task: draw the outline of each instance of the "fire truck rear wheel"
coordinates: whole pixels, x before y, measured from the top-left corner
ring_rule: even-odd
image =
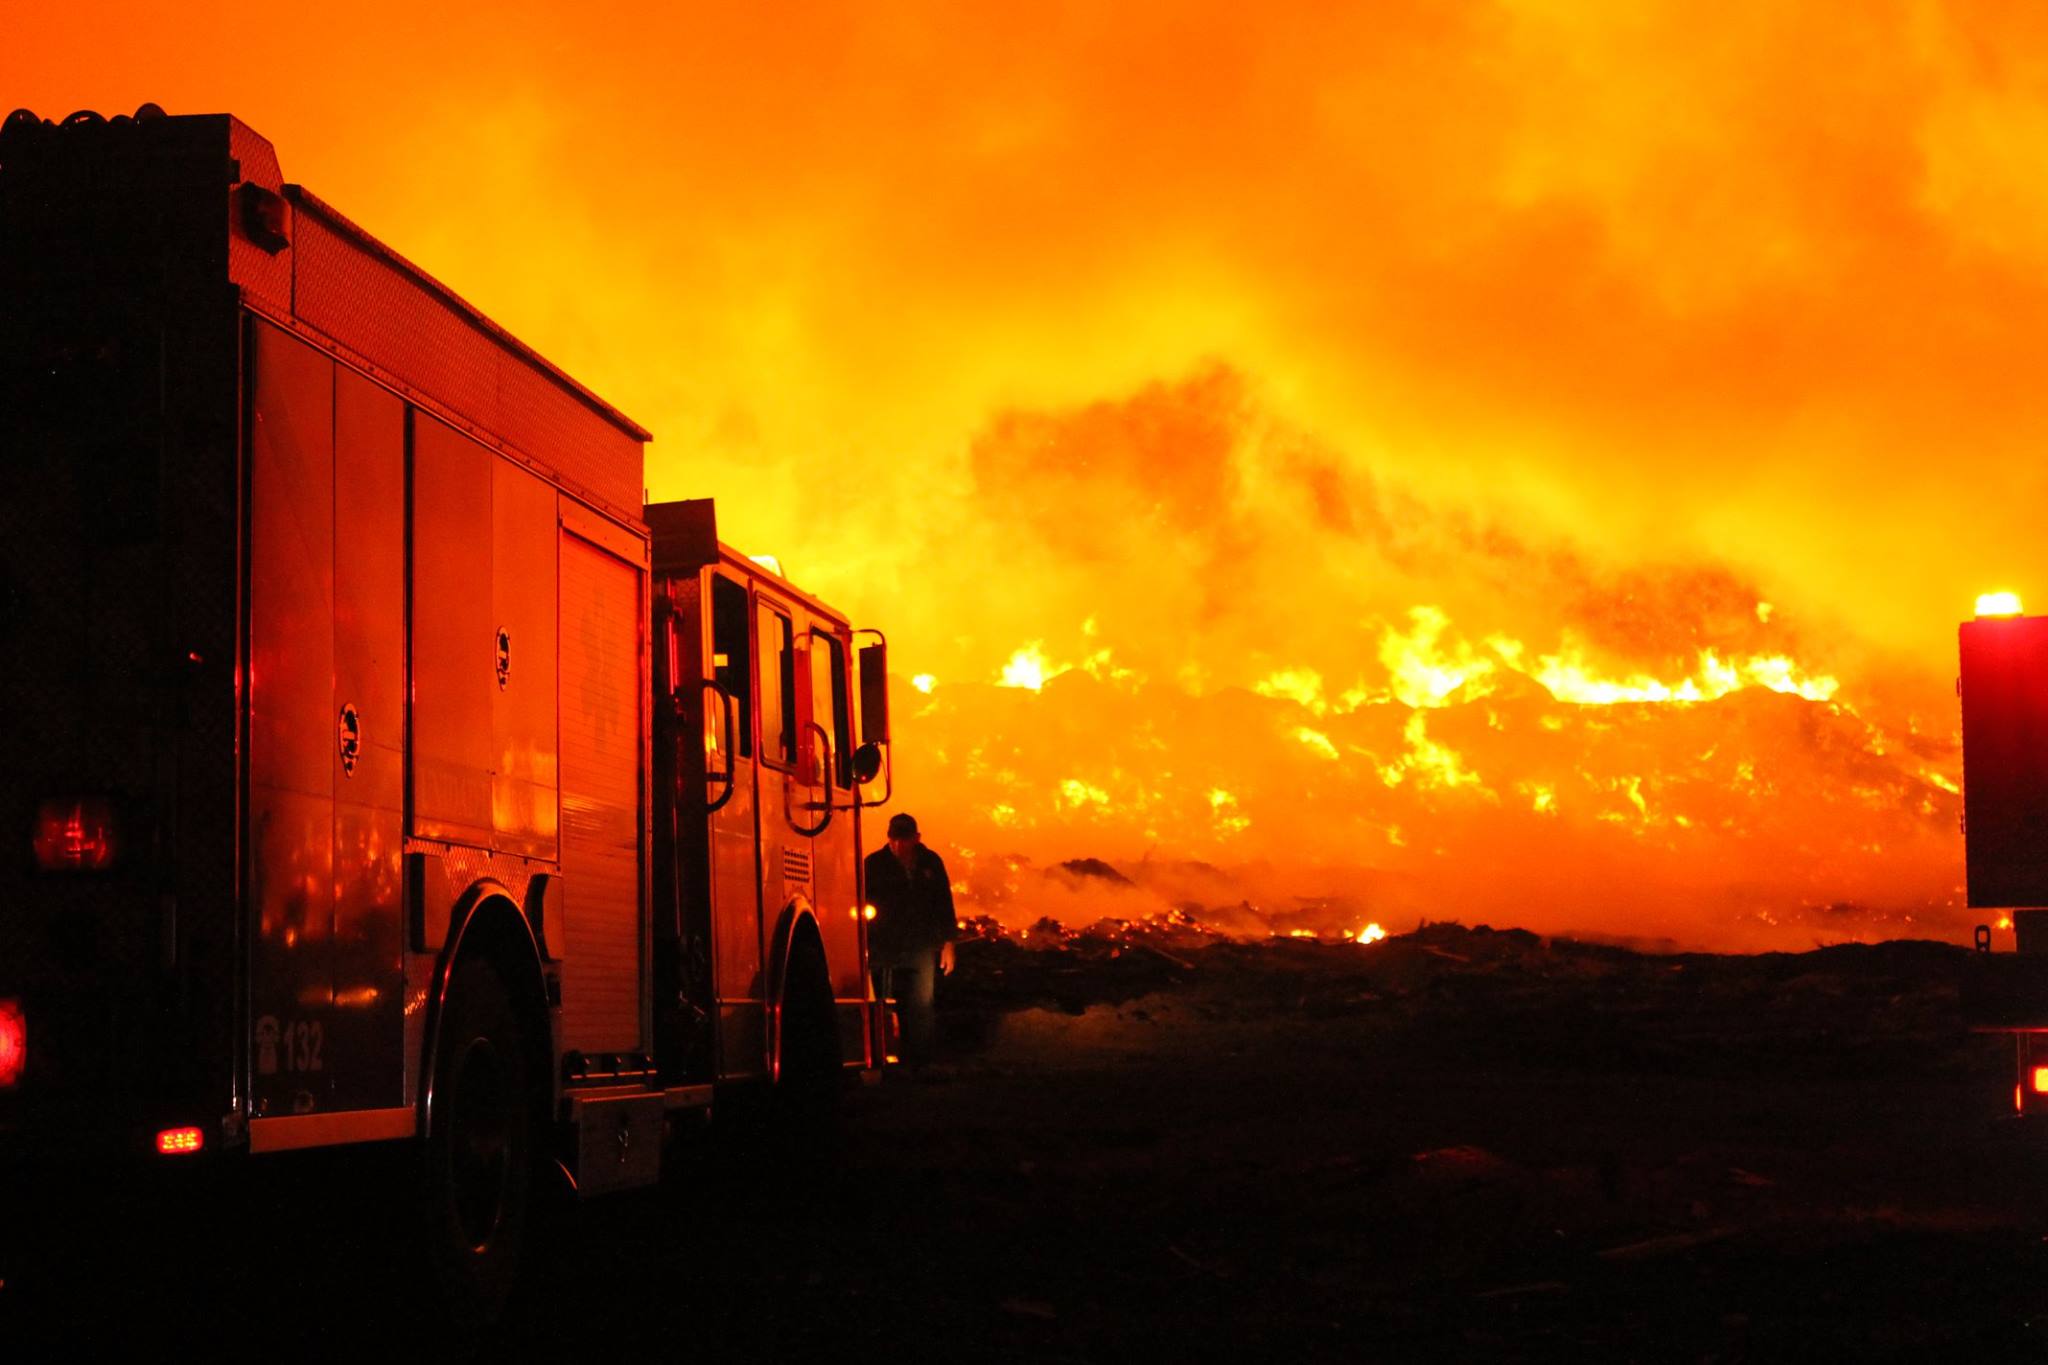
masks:
[[[425,1209],[428,1252],[458,1320],[492,1322],[501,1315],[517,1277],[533,1196],[536,1132],[534,1093],[519,1020],[499,973],[485,960],[471,958],[458,965],[449,986],[439,1027],[429,1131],[425,1146]]]

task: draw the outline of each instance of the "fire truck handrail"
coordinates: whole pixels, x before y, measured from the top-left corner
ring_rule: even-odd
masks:
[[[784,804],[785,818],[795,832],[807,838],[814,838],[822,834],[830,824],[835,808],[831,799],[833,775],[831,742],[829,732],[815,719],[804,722],[809,729],[816,731],[822,750],[821,774],[825,791],[822,803],[823,815],[816,825],[807,827],[797,824],[789,809],[790,791],[793,782],[786,777],[784,784]]]
[[[731,697],[717,679],[701,679],[701,687],[718,698],[723,725],[721,754],[725,760],[724,790],[716,801],[707,801],[706,814],[716,813],[729,802],[736,788],[733,706]],[[706,773],[707,780],[711,780],[713,775]]]

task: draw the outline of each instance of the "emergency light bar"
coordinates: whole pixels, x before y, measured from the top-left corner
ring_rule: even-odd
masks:
[[[1997,617],[2015,617],[2022,614],[2022,606],[2018,594],[2008,591],[1999,591],[1981,595],[1976,599],[1975,614],[1978,618]]]

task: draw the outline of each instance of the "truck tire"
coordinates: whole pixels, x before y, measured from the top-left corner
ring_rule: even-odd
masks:
[[[823,958],[813,945],[793,952],[786,976],[781,1004],[780,1062],[775,1090],[775,1108],[778,1124],[791,1139],[814,1150],[834,1146],[841,1133],[842,1063],[831,984]]]
[[[450,1310],[459,1324],[489,1324],[501,1317],[517,1278],[533,1203],[538,1127],[533,1102],[538,1078],[531,1077],[519,1019],[500,975],[485,959],[469,958],[457,965],[444,1000],[439,1026],[428,1132],[425,1142],[424,1203],[426,1250]]]

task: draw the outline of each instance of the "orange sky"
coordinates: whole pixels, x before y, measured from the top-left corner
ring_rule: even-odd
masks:
[[[1981,588],[2010,585],[2048,602],[2043,403],[2034,376],[2048,304],[2048,11],[2023,3],[1639,4],[1230,4],[662,6],[497,4],[472,11],[376,1],[342,7],[110,6],[9,13],[0,97],[54,118],[78,107],[235,112],[276,142],[287,176],[315,189],[652,429],[655,496],[718,495],[727,538],[782,555],[795,576],[895,636],[899,671],[982,684],[1028,640],[1069,662],[1110,646],[1121,665],[1201,694],[1309,666],[1339,685],[1381,683],[1376,642],[1416,604],[1439,606],[1473,642],[1502,631],[1547,652],[1568,635],[1644,668],[1704,645],[1790,652],[1902,726],[1946,732],[1955,623]]]

